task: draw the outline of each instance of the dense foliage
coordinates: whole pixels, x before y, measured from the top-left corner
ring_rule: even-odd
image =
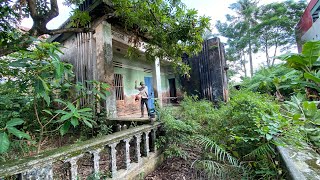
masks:
[[[320,153],[320,119],[319,100],[319,66],[320,42],[308,42],[303,45],[302,54],[285,54],[280,57],[285,63],[270,67],[266,67],[259,69],[251,79],[247,79],[240,85],[241,91],[231,91],[230,102],[221,104],[215,109],[211,102],[200,101],[196,98],[186,97],[181,104],[181,109],[175,112],[165,112],[163,119],[167,132],[170,136],[162,140],[168,143],[168,147],[164,153],[169,156],[178,156],[188,159],[192,156],[187,149],[200,149],[201,156],[192,163],[195,168],[206,173],[209,179],[242,179],[282,179],[285,175],[279,164],[279,160],[275,149],[276,145],[284,146],[288,145],[303,146],[307,143]],[[175,132],[179,132],[178,136],[174,136]]]
[[[283,106],[285,110],[283,114],[288,118],[296,120],[303,120],[305,125],[303,128],[309,137],[309,141],[313,143],[317,149],[319,149],[320,137],[320,132],[319,119],[318,115],[320,112],[318,109],[319,93],[320,91],[319,86],[320,80],[319,71],[320,69],[319,62],[320,42],[316,41],[308,42],[304,44],[301,54],[286,54],[279,57],[286,63],[270,68],[263,68],[256,72],[255,76],[251,79],[246,80],[242,85],[243,88],[262,93],[267,93],[274,96],[279,100],[284,102]]]
[[[33,46],[26,50],[22,50],[0,59],[2,81],[0,85],[0,153],[5,153],[2,157],[6,157],[6,152],[14,149],[16,143],[20,144],[20,147],[27,147],[31,152],[35,142],[39,143],[37,144],[38,153],[45,138],[57,136],[59,132],[63,136],[72,129],[85,126],[92,128],[97,124],[94,117],[94,110],[99,104],[100,99],[104,99],[108,93],[106,90],[109,86],[107,84],[94,81],[88,81],[85,85],[80,83],[74,82],[74,75],[72,71],[72,65],[61,61],[58,55],[60,52],[58,43],[50,43],[43,41],[36,41]],[[83,103],[82,99],[90,96],[94,99],[89,103]]]
[[[196,98],[186,97],[182,103],[182,107],[178,112],[172,113],[166,112],[162,118],[165,124],[166,131],[169,135],[166,142],[169,143],[165,154],[171,156],[178,156],[188,158],[188,153],[184,151],[186,146],[196,149],[201,146],[201,158],[197,160],[193,163],[195,167],[201,169],[206,172],[209,176],[223,178],[254,178],[273,179],[283,177],[275,151],[274,145],[283,144],[284,140],[287,143],[295,143],[300,140],[304,139],[299,128],[303,121],[296,121],[283,117],[280,112],[280,107],[270,96],[248,91],[233,92],[230,102],[220,105],[219,109],[215,109],[210,102],[204,101],[200,101]]]
[[[0,22],[0,43],[1,47],[0,54],[0,76],[1,80],[0,89],[0,151],[3,160],[9,157],[11,151],[19,152],[24,151],[29,153],[35,149],[39,152],[43,144],[48,141],[48,137],[62,136],[75,129],[81,128],[80,133],[94,135],[105,132],[110,132],[109,126],[98,118],[95,109],[103,110],[99,101],[105,98],[107,94],[108,84],[88,80],[85,84],[75,83],[72,65],[61,61],[59,57],[60,49],[59,43],[50,43],[38,40],[37,37],[44,34],[58,34],[64,32],[82,32],[93,31],[86,26],[93,21],[87,12],[74,10],[73,15],[70,19],[70,28],[51,30],[47,29],[46,24],[60,13],[57,0],[28,0],[15,2],[5,1],[0,1]],[[133,50],[139,46],[144,39],[149,42],[145,46],[148,58],[153,60],[157,57],[161,59],[170,59],[174,66],[179,66],[182,73],[187,73],[189,68],[181,63],[181,54],[186,52],[190,55],[201,50],[203,32],[209,25],[209,18],[198,16],[196,10],[188,10],[181,1],[162,0],[151,3],[145,0],[133,1],[112,0],[114,12],[108,12],[110,17],[120,19],[123,24],[132,34],[129,43],[134,43],[134,48],[128,48]],[[31,17],[34,22],[32,28],[28,31],[18,30],[17,24],[22,17]],[[84,0],[65,0],[66,5],[80,5]],[[96,130],[88,133],[88,128]],[[82,99],[92,99],[86,102]]]
[[[220,34],[228,39],[227,44],[228,45],[227,50],[228,60],[236,62],[237,68],[243,70],[245,78],[247,75],[247,70],[245,65],[249,59],[250,67],[250,75],[253,77],[252,54],[260,51],[265,53],[266,65],[268,67],[273,66],[277,55],[278,50],[284,51],[289,49],[295,45],[295,27],[305,9],[306,5],[305,1],[295,1],[289,0],[282,2],[276,2],[263,5],[259,5],[255,0],[240,0],[235,3],[231,4],[230,8],[234,13],[226,15],[226,22],[217,21],[216,26]]]
[[[126,27],[129,29],[133,29],[137,36],[132,38],[132,41],[135,45],[137,47],[141,46],[139,36],[143,39],[147,39],[147,44],[145,44],[146,54],[147,58],[153,60],[157,58],[169,60],[175,65],[180,67],[180,73],[188,73],[190,68],[181,62],[182,60],[181,55],[185,53],[191,56],[202,50],[202,35],[209,26],[209,17],[198,16],[197,11],[193,9],[187,9],[183,3],[179,0],[159,0],[150,2],[149,0],[130,1],[126,0],[113,0],[116,15],[124,19]]]

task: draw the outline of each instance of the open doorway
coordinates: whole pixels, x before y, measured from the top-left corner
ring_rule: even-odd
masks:
[[[177,99],[176,96],[177,98],[176,89],[176,85],[175,78],[168,79],[169,81],[169,85],[170,101],[172,103],[177,103]]]

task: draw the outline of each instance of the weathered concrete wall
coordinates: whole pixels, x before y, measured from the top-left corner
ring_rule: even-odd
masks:
[[[319,28],[319,25],[314,26],[315,24],[313,21],[311,12],[312,10],[318,2],[318,0],[311,0],[308,5],[299,22],[296,27],[296,39],[299,53],[300,52],[302,51],[302,46],[304,41],[317,40],[317,39],[316,35],[320,35],[317,33],[312,31],[315,31],[311,29],[315,29]]]
[[[108,116],[112,117],[116,117],[117,115],[116,110],[116,100],[115,89],[113,88],[114,78],[113,56],[112,42],[112,38],[111,25],[105,21],[102,22],[97,26],[95,30],[96,48],[96,56],[97,74],[98,80],[106,83],[112,85],[112,87],[110,90],[110,94],[111,95],[107,96],[106,103],[106,110],[108,114]]]
[[[77,49],[76,36],[74,35],[72,35],[68,40],[61,43],[61,45],[65,48],[63,48],[60,50],[64,53],[60,56],[63,61],[73,63],[71,64],[75,64],[75,56],[74,56],[77,52],[77,51],[76,47]]]
[[[303,42],[310,41],[315,41],[320,40],[320,33],[319,28],[320,30],[320,19],[317,19],[308,30],[308,32],[307,30],[301,38],[302,43]]]
[[[319,180],[320,178],[320,155],[318,154],[306,144],[305,144],[303,148],[297,148],[288,146],[286,147],[278,146],[277,148],[283,161],[283,163],[286,168],[288,172],[288,177],[289,179],[298,180]]]

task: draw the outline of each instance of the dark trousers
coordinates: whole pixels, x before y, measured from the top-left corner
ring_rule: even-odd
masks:
[[[146,98],[141,98],[141,113],[142,117],[144,114],[144,104],[145,104],[147,109],[148,115],[149,117],[149,110],[148,103],[148,99]]]

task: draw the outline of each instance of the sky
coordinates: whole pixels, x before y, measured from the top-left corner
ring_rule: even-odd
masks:
[[[234,4],[237,0],[182,0],[183,3],[189,8],[193,8],[197,10],[199,15],[205,15],[210,17],[211,18],[211,22],[212,28],[213,33],[218,33],[214,27],[216,21],[221,20],[219,21],[224,21],[226,20],[225,15],[228,14],[232,14],[232,12],[229,8],[230,4]],[[265,4],[280,1],[278,0],[260,0],[260,4]]]
[[[218,33],[217,29],[215,27],[216,21],[221,20],[219,21],[225,22],[226,20],[225,15],[228,14],[232,14],[232,11],[228,8],[231,4],[236,2],[238,0],[182,0],[186,5],[189,8],[193,8],[197,10],[199,15],[203,15],[208,16],[211,18],[211,29],[213,33]],[[256,70],[264,64],[266,60],[264,53],[258,53],[253,55],[253,64],[254,70]],[[259,3],[260,5],[275,2],[281,2],[285,0],[260,0]],[[227,40],[226,39],[222,37],[220,37],[223,43]],[[293,53],[297,53],[297,49],[292,49]],[[247,64],[247,70],[249,73],[249,64]],[[282,53],[278,52],[278,56]],[[307,0],[308,3],[311,0]]]
[[[183,3],[186,4],[187,8],[192,9],[190,8],[198,10],[198,14],[201,15],[209,16],[211,19],[211,29],[213,33],[218,33],[218,32],[215,27],[215,23],[218,19],[219,20],[223,22],[226,21],[225,15],[228,14],[232,14],[232,11],[228,8],[231,4],[236,2],[238,0],[182,0]],[[53,29],[58,27],[66,20],[67,20],[70,15],[71,8],[62,5],[63,0],[58,0],[59,4],[59,9],[60,11],[59,16],[55,18],[47,24],[48,29]],[[262,53],[258,53],[253,56],[253,65],[255,70],[259,68],[265,61],[264,54]],[[22,26],[27,27],[31,27],[32,25],[32,20],[30,19],[24,19],[21,24]],[[260,0],[260,4],[265,4],[275,2],[280,2],[284,0]],[[224,40],[226,39],[222,38],[221,37],[223,43]],[[247,69],[249,69],[249,65],[247,65]],[[308,3],[311,0],[307,0]],[[295,48],[293,51],[296,52]]]

